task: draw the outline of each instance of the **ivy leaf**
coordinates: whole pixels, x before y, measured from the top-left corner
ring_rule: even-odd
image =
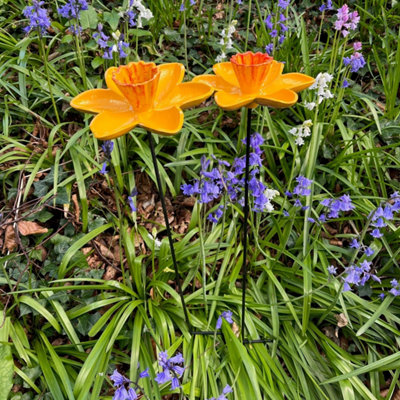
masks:
[[[97,28],[98,20],[97,12],[96,12],[95,8],[91,7],[90,6],[87,10],[81,11],[79,20],[81,25],[83,29],[89,29],[87,28],[95,29]]]
[[[120,18],[119,13],[113,10],[112,12],[105,12],[104,15],[104,21],[107,22],[113,31],[116,31],[118,27]]]

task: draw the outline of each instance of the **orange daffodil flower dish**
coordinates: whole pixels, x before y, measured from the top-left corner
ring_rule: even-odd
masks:
[[[226,62],[218,63],[213,66],[214,75],[202,75],[194,78],[193,82],[205,83],[211,86],[216,91],[215,98],[216,103],[222,108],[226,110],[235,110],[245,106],[253,108],[258,104],[278,108],[285,108],[290,107],[296,103],[298,99],[297,92],[306,89],[314,83],[314,78],[300,73],[294,73],[282,74],[284,64],[276,61],[267,54],[247,52],[245,53],[239,53],[231,57],[230,62]]]
[[[209,85],[199,82],[190,82],[182,83],[185,70],[183,65],[178,63],[170,63],[157,66],[151,62],[138,61],[123,66],[109,68],[105,74],[107,89],[94,89],[83,92],[71,100],[71,106],[79,110],[97,114],[89,126],[97,139],[110,140],[125,134],[138,125],[156,133],[164,135],[174,135],[181,130],[184,117],[182,109],[198,105],[212,94],[213,90]]]

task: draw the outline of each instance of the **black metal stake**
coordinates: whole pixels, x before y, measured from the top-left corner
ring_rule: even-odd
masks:
[[[251,123],[251,119],[252,109],[247,107],[247,124],[246,145],[245,168],[245,190],[244,209],[243,232],[243,248],[242,281],[242,310],[241,333],[243,344],[245,341],[245,329],[246,295],[247,275],[248,271],[247,260],[247,232],[248,228],[249,206],[248,184],[249,178],[250,150]]]
[[[153,166],[154,166],[157,183],[157,187],[161,201],[164,217],[169,244],[171,253],[172,260],[175,273],[175,281],[178,287],[178,293],[179,293],[184,312],[185,320],[190,330],[191,330],[191,326],[185,302],[182,287],[180,281],[180,277],[174,249],[170,226],[169,224],[167,211],[166,207],[165,198],[162,188],[161,180],[156,157],[152,135],[151,131],[147,131],[147,135],[149,143],[152,156]]]

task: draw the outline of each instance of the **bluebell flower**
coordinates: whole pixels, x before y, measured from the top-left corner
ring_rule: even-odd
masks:
[[[174,390],[180,387],[180,384],[178,378],[174,377],[173,379],[172,377],[171,386],[171,390]]]
[[[290,215],[288,211],[284,210],[283,209],[283,214],[286,218],[287,217]]]
[[[310,217],[307,218],[310,223],[315,223],[315,219]]]
[[[326,4],[322,4],[319,8],[319,11],[322,12],[326,10],[331,10],[333,9],[332,2],[331,0],[328,0]]]
[[[280,45],[284,42],[285,38],[285,36],[284,35],[280,35],[278,41],[278,42]]]
[[[296,179],[297,183],[298,183],[295,187],[293,191],[293,194],[300,196],[307,196],[311,194],[311,192],[310,188],[312,184],[312,180],[308,179],[303,176],[298,176]]]
[[[275,29],[271,30],[268,34],[272,37],[275,38],[273,37],[277,37],[278,33],[279,32]]]
[[[329,274],[331,275],[335,275],[337,272],[337,268],[335,266],[331,265],[327,268]]]
[[[367,64],[363,56],[360,52],[356,52],[350,57],[344,57],[343,59],[343,63],[346,67],[350,65],[351,72],[357,72],[363,67]]]
[[[112,400],[127,400],[129,397],[127,389],[123,386],[120,386],[115,392]]]
[[[196,180],[193,184],[185,184],[180,187],[185,195],[192,195],[199,194],[199,203],[208,203],[218,199],[225,193],[227,193],[231,202],[238,202],[241,206],[244,202],[244,193],[245,157],[241,157],[235,158],[232,164],[223,160],[217,160],[215,156],[211,157],[218,162],[218,168],[213,168],[209,170],[210,164],[210,160],[203,156],[201,162],[200,180]],[[258,133],[254,133],[250,138],[250,146],[252,150],[250,154],[250,164],[249,193],[254,204],[253,210],[257,212],[270,211],[274,208],[271,203],[272,198],[279,193],[270,189],[256,176],[259,174],[262,163],[261,157],[262,153],[261,146],[264,141],[263,137]],[[215,223],[221,213],[221,209],[215,215],[211,215],[207,218]],[[230,166],[230,170],[226,169]]]
[[[88,4],[86,0],[68,0],[66,4],[63,6],[58,8],[58,13],[63,17],[69,19],[78,19],[80,11],[87,10],[88,8]]]
[[[78,24],[71,24],[68,29],[73,35],[77,36],[81,34],[83,30],[81,26]]]
[[[374,254],[374,250],[369,247],[367,247],[364,252],[364,254],[368,257],[372,256]]]
[[[166,351],[164,352],[160,352],[159,357],[159,365],[163,370],[156,376],[155,381],[160,385],[171,381],[171,389],[177,389],[180,385],[177,377],[181,377],[185,369],[177,364],[184,364],[184,359],[181,353],[179,353],[175,356],[170,358],[169,359]]]
[[[371,267],[370,267],[372,263],[370,261],[364,260],[360,265],[360,266],[364,272],[369,272]]]
[[[184,12],[186,9],[184,3],[185,2],[182,2],[179,10],[180,12]]]
[[[379,296],[379,297],[382,301],[385,297],[385,293],[382,292]]]
[[[207,218],[210,221],[214,223],[218,223],[219,220],[223,214],[224,205],[220,205],[214,214],[210,213]]]
[[[321,221],[322,223],[326,222],[326,216],[323,212],[318,218],[320,223]]]
[[[128,400],[134,400],[138,399],[138,396],[136,392],[133,388],[129,388],[128,391]]]
[[[398,281],[395,279],[393,279],[390,283],[392,287],[393,288],[389,291],[394,297],[400,296],[400,291]]]
[[[110,378],[113,382],[114,387],[121,386],[125,384],[130,382],[130,380],[121,374],[115,369],[113,373],[110,377]]]
[[[107,168],[106,170],[107,166],[107,162],[104,162],[102,165],[102,167],[100,171],[98,172],[103,175],[104,175],[108,173]]]
[[[272,30],[273,28],[272,15],[268,15],[265,19],[264,22],[266,25],[267,29]]]
[[[343,291],[351,291],[351,285],[359,286],[363,286],[371,279],[381,284],[380,278],[374,274],[371,273],[371,262],[364,260],[359,266],[355,265],[350,265],[352,266],[346,268],[345,271],[346,275],[342,278],[344,284]]]
[[[354,238],[351,242],[350,244],[350,248],[358,249],[360,247],[360,243],[357,241],[358,240]]]
[[[373,226],[377,228],[382,228],[387,226],[387,225],[383,218],[381,217],[380,217],[373,223],[372,224]]]
[[[232,388],[228,385],[226,385],[223,390],[221,395],[216,398],[215,397],[208,399],[211,400],[228,400],[226,396],[227,394],[232,392]]]
[[[266,53],[269,54],[273,53],[274,46],[273,43],[271,43],[267,45],[266,44],[265,49]]]
[[[150,377],[149,372],[149,368],[147,368],[139,374],[139,379],[146,378],[146,377]]]
[[[350,86],[349,81],[348,83],[347,79],[344,79],[342,86],[344,88],[346,88]]]
[[[300,199],[296,199],[294,203],[294,206],[297,207],[302,207],[302,203],[301,203]]]
[[[192,196],[200,193],[199,186],[199,181],[195,181],[193,185],[191,184],[183,184],[181,185],[181,189],[184,195],[188,196]]]
[[[219,317],[216,324],[216,330],[220,329],[222,326],[222,319],[224,319],[230,324],[234,323],[233,322],[232,315],[232,311],[224,311]]]
[[[290,4],[290,0],[278,0],[278,7],[282,9],[286,9],[289,5]]]
[[[119,56],[121,58],[125,58],[127,57],[127,53],[125,51],[129,48],[129,44],[126,42],[124,42],[124,36],[122,33],[119,38],[119,40],[117,44]]]
[[[325,199],[320,202],[320,204],[324,206],[329,208],[328,218],[338,218],[340,214],[340,212],[344,212],[349,211],[355,208],[355,207],[352,203],[351,199],[349,195],[344,195],[337,199]]]
[[[111,140],[107,140],[103,142],[102,146],[101,146],[105,156],[107,159],[111,159],[111,154],[113,150],[114,146],[114,142]]]
[[[28,6],[24,8],[23,12],[22,12],[25,17],[29,19],[29,24],[24,28],[24,32],[28,33],[33,30],[37,30],[40,35],[43,35],[46,31],[51,25],[51,22],[48,16],[46,9],[42,7],[44,3],[44,1],[33,0],[32,6]]]
[[[380,230],[376,228],[371,232],[370,231],[370,235],[375,238],[380,238],[384,235],[380,232]]]
[[[104,49],[104,52],[102,56],[103,59],[107,59],[112,60],[113,58],[113,46],[108,47],[105,51]]]
[[[93,34],[93,38],[101,49],[103,49],[107,48],[108,44],[109,36],[105,35],[102,30],[102,26],[100,23],[98,26],[98,32],[96,32]]]
[[[383,212],[382,217],[383,217],[387,220],[393,220],[394,216],[393,215],[393,210],[391,205],[389,204],[387,204],[384,209]]]
[[[137,210],[137,209],[134,203],[134,197],[136,197],[138,193],[137,189],[135,188],[134,188],[131,193],[129,197],[128,195],[128,202],[132,212],[136,212]]]
[[[129,27],[135,27],[136,25],[135,16],[136,18],[136,14],[133,10],[129,10],[125,12],[126,19],[127,17]]]

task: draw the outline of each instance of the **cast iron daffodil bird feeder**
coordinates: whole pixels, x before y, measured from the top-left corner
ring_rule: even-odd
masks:
[[[241,330],[241,335],[243,343],[263,342],[263,340],[250,341],[245,339],[246,290],[248,269],[247,260],[247,237],[249,210],[249,190],[248,186],[249,178],[251,119],[252,109],[259,105],[277,108],[287,108],[293,106],[298,100],[297,92],[306,89],[314,83],[314,78],[300,73],[292,73],[282,74],[284,64],[275,60],[267,54],[261,53],[246,52],[233,55],[229,62],[216,63],[213,67],[214,75],[203,75],[195,77],[193,81],[210,85],[216,91],[215,100],[219,107],[226,110],[236,110],[242,107],[247,107],[247,123],[245,169],[244,207],[243,230],[242,301]]]
[[[183,124],[184,116],[182,109],[198,105],[213,94],[213,90],[209,85],[198,82],[188,82],[182,83],[185,71],[184,66],[178,63],[170,63],[157,66],[153,63],[140,61],[117,67],[112,67],[107,70],[105,76],[107,89],[94,89],[83,92],[74,98],[71,102],[71,106],[79,110],[97,114],[91,122],[90,127],[96,138],[103,140],[114,139],[123,135],[139,125],[146,129],[156,177],[158,191],[160,196],[176,281],[187,325],[191,328],[190,322],[181,286],[180,279],[167,212],[166,205],[151,132],[166,136],[175,135],[181,130]]]

